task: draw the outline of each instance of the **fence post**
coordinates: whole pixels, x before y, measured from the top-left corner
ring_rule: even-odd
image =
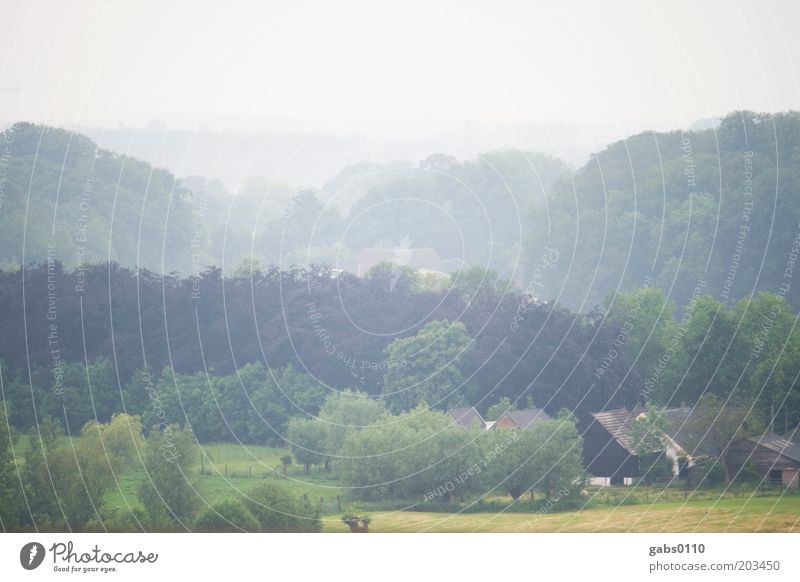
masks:
[[[228,473],[227,462],[224,467],[224,473],[226,478],[228,477]]]
[[[337,502],[337,510],[340,511],[341,511],[341,507],[340,496],[338,495],[336,496]]]
[[[249,479],[252,479],[252,465],[249,465]]]

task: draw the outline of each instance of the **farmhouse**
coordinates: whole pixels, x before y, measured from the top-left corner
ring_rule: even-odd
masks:
[[[640,475],[639,459],[635,450],[630,431],[636,419],[646,415],[646,409],[638,405],[630,412],[626,407],[592,414],[593,420],[584,435],[584,458],[588,471],[597,478],[595,482],[601,484],[629,484]],[[673,475],[677,477],[687,477],[689,468],[698,463],[715,458],[722,447],[714,441],[714,432],[697,429],[694,424],[688,422],[693,410],[685,406],[680,407],[662,409],[667,425],[663,449],[648,451],[652,453],[662,452],[673,462]],[[696,435],[691,431],[701,431]]]
[[[486,423],[478,411],[473,407],[469,407],[465,408],[460,408],[450,409],[445,414],[453,419],[454,424],[464,428],[476,428],[485,429]]]
[[[548,420],[552,418],[540,409],[534,408],[524,410],[508,411],[501,415],[492,425],[492,427],[503,428],[507,428],[526,429],[535,422],[543,420]]]
[[[800,444],[792,440],[791,436],[785,437],[770,432],[739,439],[729,444],[716,442],[714,431],[704,429],[693,422],[689,422],[693,409],[683,406],[661,410],[667,421],[667,431],[664,437],[664,454],[673,461],[673,475],[686,478],[692,474],[691,468],[716,459],[727,448],[727,465],[730,473],[735,476],[746,464],[754,467],[763,481],[790,487],[800,487]],[[584,434],[584,459],[588,472],[594,476],[593,482],[600,484],[630,484],[640,475],[639,461],[630,433],[634,420],[646,414],[645,408],[637,407],[632,411],[622,408],[592,414],[593,420]]]

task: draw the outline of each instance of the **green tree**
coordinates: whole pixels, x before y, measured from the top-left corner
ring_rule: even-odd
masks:
[[[689,454],[696,456],[708,456],[711,460],[710,464],[719,464],[726,484],[731,482],[731,470],[728,460],[730,445],[738,439],[753,435],[763,430],[763,425],[758,417],[754,416],[747,408],[727,405],[716,395],[708,394],[703,396],[691,412],[684,424],[684,432],[686,436]]]
[[[689,308],[688,316],[680,325],[680,331],[670,340],[668,348],[673,356],[664,370],[663,380],[652,393],[653,401],[669,406],[681,402],[697,402],[702,395],[708,393],[724,398],[736,385],[741,387],[737,394],[746,395],[746,387],[739,384],[739,379],[745,370],[750,352],[746,339],[736,332],[738,320],[732,310],[710,296],[706,295],[699,297]]]
[[[311,466],[317,466],[325,464],[328,458],[325,452],[328,434],[324,423],[318,419],[292,418],[289,422],[286,437],[294,456],[304,467],[304,472],[308,474]]]
[[[113,469],[118,471],[122,468],[129,468],[138,465],[144,446],[143,428],[140,417],[123,413],[113,414],[109,423],[99,423],[93,420],[86,424],[82,430],[83,436],[87,437],[94,454],[100,457],[107,458]]]
[[[46,416],[38,425],[29,431],[29,446],[24,455],[24,461],[20,471],[31,514],[30,518],[40,529],[50,527],[54,524],[65,523],[66,517],[59,504],[56,485],[57,480],[48,467],[48,459],[55,455],[63,432],[58,422]],[[64,476],[69,480],[74,475],[74,471],[69,475]]]
[[[646,411],[637,417],[631,425],[629,432],[633,445],[633,449],[637,456],[644,456],[651,453],[663,451],[665,447],[666,443],[665,439],[669,429],[669,425],[666,416],[659,407],[653,404],[648,404]]]
[[[193,530],[199,532],[254,532],[259,530],[260,525],[249,509],[238,500],[226,499],[214,503],[200,512],[195,520]]]
[[[639,459],[639,471],[645,481],[649,483],[656,483],[658,479],[672,476],[673,462],[665,455],[669,425],[669,421],[661,409],[653,404],[648,404],[646,411],[638,416],[631,425],[629,432],[635,454]]]
[[[443,413],[421,406],[397,416],[388,415],[372,426],[348,432],[337,463],[337,470],[344,483],[353,488],[354,494],[364,499],[449,500],[454,496],[463,496],[479,487],[480,450],[477,440],[480,431],[453,426],[452,422]]]
[[[486,420],[491,421],[495,421],[507,412],[516,410],[516,405],[512,403],[510,399],[504,396],[499,399],[496,403],[489,407],[486,413]]]
[[[78,438],[71,438],[62,445],[59,425],[46,418],[38,429],[31,432],[31,445],[25,456],[22,478],[34,522],[44,529],[61,528],[78,531],[91,521],[100,518],[105,493],[115,484],[121,460],[103,447],[101,435],[108,426],[93,422],[86,425]]]
[[[468,303],[474,301],[479,295],[483,294],[491,296],[497,292],[499,287],[503,287],[506,285],[498,283],[498,274],[493,270],[484,268],[477,266],[473,266],[466,269],[458,270],[451,274],[452,287],[457,290]]]
[[[564,411],[555,419],[534,422],[527,429],[494,429],[486,433],[483,458],[486,459],[485,485],[492,489],[497,488],[507,491],[515,501],[525,493],[539,490],[549,496],[559,491],[574,495],[581,485],[584,474],[582,455],[582,440],[577,430],[575,417],[571,413]]]
[[[423,400],[435,408],[445,409],[463,401],[461,394],[465,389],[465,379],[461,368],[463,362],[469,358],[472,342],[462,322],[435,321],[428,324],[414,336],[393,341],[385,350],[388,361],[394,363],[385,373],[383,391],[386,402],[393,412],[402,412],[413,408]]]
[[[636,359],[636,367],[645,375],[651,374],[665,350],[664,343],[668,342],[675,325],[674,316],[676,307],[673,301],[667,300],[662,289],[651,287],[642,287],[626,292],[619,292],[605,302],[608,322],[619,326],[619,331],[614,342],[619,342],[618,349],[625,349],[631,356],[631,360]]]
[[[25,514],[25,501],[21,494],[20,481],[14,449],[18,436],[15,429],[8,422],[9,415],[8,406],[4,401],[0,400],[0,527],[5,533],[16,527],[23,521]]]
[[[370,398],[366,393],[350,390],[344,390],[331,393],[320,410],[319,418],[325,424],[326,436],[326,450],[329,455],[335,455],[341,448],[347,432],[351,430],[357,430],[372,425],[380,419],[386,412],[384,404],[381,400]]]
[[[320,531],[321,527],[320,515],[321,511],[319,505],[309,501],[306,496],[302,496],[277,483],[264,482],[247,493],[246,506],[258,522],[260,531],[267,532],[315,532]]]
[[[152,430],[148,436],[144,453],[145,477],[138,490],[138,496],[143,506],[147,524],[152,529],[172,529],[176,527],[187,528],[197,505],[198,499],[193,478],[190,471],[198,456],[198,448],[191,432],[174,425],[168,425],[162,430]]]

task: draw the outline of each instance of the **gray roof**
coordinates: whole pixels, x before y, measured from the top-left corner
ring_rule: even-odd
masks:
[[[714,430],[708,430],[709,427],[698,427],[696,422],[691,422],[691,418],[695,408],[683,406],[678,408],[662,409],[669,425],[668,434],[672,441],[679,446],[691,457],[698,457],[702,456],[715,457],[730,443],[719,443]]]
[[[485,421],[477,410],[473,407],[469,407],[465,408],[459,408],[451,409],[446,412],[447,415],[453,418],[455,424],[462,427],[469,428],[473,427],[476,423],[480,428],[485,428]]]
[[[526,428],[536,421],[545,420],[552,418],[541,409],[534,408],[523,410],[509,411],[503,414],[500,418],[505,417],[509,418],[514,424],[516,426],[520,428]]]
[[[678,408],[666,408],[661,411],[666,418],[668,426],[667,432],[670,439],[692,457],[708,456],[715,457],[724,446],[716,441],[713,431],[706,431],[689,422],[694,409],[683,406]],[[636,419],[645,409],[638,406],[631,411],[621,408],[591,414],[630,454],[635,454],[630,428]],[[800,444],[791,440],[791,436],[784,437],[771,433],[759,434],[748,439],[800,463]]]
[[[797,462],[800,462],[800,444],[790,440],[786,437],[767,432],[761,435],[750,437],[747,439],[767,448]]]
[[[629,433],[632,424],[635,420],[644,410],[638,407],[631,411],[624,407],[595,413],[591,414],[602,427],[626,450],[630,453],[635,455],[633,441]]]

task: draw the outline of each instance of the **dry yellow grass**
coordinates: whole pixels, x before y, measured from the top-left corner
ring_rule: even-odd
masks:
[[[489,513],[455,514],[413,512],[382,512],[372,513],[371,531],[378,532],[793,532],[800,532],[800,498],[794,496],[784,498],[724,499],[717,502],[707,501],[680,503],[645,504],[619,507],[603,507],[574,512],[545,514],[511,513],[493,514]],[[348,529],[335,518],[328,518],[324,520],[324,531],[343,532]]]

